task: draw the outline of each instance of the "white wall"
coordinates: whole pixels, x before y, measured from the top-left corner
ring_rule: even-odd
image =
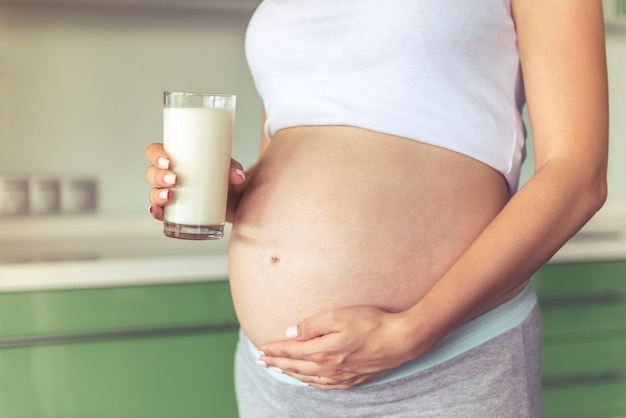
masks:
[[[146,211],[148,184],[142,179],[147,165],[143,152],[149,143],[162,140],[162,91],[173,90],[236,93],[238,97],[233,155],[247,166],[256,158],[260,138],[261,104],[248,71],[243,52],[244,31],[252,9],[234,12],[206,9],[183,10],[155,9],[49,7],[39,6],[23,7],[0,4],[0,175],[81,175],[97,177],[100,189],[99,199],[101,213],[137,213]]]
[[[619,201],[626,201],[626,20],[623,28],[608,28],[607,33],[607,56],[609,71],[610,103],[610,127],[609,192],[609,203]]]
[[[100,186],[100,211],[104,213],[139,213],[146,210],[148,185],[142,180],[146,165],[144,151],[148,143],[161,140],[161,96],[163,90],[181,90],[234,93],[238,94],[234,156],[248,166],[256,158],[260,134],[261,104],[248,71],[243,52],[244,31],[253,7],[238,7],[236,12],[225,11],[223,7],[187,10],[135,8],[13,6],[0,3],[0,175],[79,175],[96,176]],[[611,100],[610,201],[626,201],[626,43],[626,29],[608,29],[607,38]],[[528,159],[524,166],[523,179],[527,179],[533,170],[532,147],[530,142]]]

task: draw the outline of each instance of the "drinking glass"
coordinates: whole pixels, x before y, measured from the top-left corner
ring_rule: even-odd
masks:
[[[236,98],[234,95],[184,92],[164,92],[163,131],[164,149],[170,158],[171,164],[169,168],[177,174],[177,183],[172,189],[172,198],[164,208],[164,234],[169,237],[196,240],[219,239],[223,237],[225,222]]]

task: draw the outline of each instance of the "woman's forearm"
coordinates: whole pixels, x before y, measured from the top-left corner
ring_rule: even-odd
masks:
[[[512,3],[525,89],[535,149],[535,173],[432,289],[418,304],[404,313],[407,344],[420,340],[412,336],[416,331],[426,335],[431,344],[462,324],[496,306],[512,296],[562,245],[584,225],[603,204],[607,193],[606,177],[608,146],[608,94],[602,8],[600,0],[556,0],[549,2],[530,0]]]
[[[417,305],[403,313],[405,337],[409,347],[415,339],[414,335],[430,335],[429,340],[435,343],[460,325],[500,304],[511,296],[573,235],[583,226],[602,205],[606,197],[606,185],[603,165],[585,170],[568,161],[555,161],[545,165],[510,201],[506,206],[444,276]],[[423,348],[414,346],[415,353],[421,354]]]

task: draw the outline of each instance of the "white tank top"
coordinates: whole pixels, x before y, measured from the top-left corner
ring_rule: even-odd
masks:
[[[306,125],[350,125],[398,136],[446,148],[463,154],[489,165],[503,174],[512,193],[517,189],[524,150],[525,129],[520,110],[524,101],[515,28],[511,13],[510,0],[264,0],[255,12],[248,27],[246,38],[246,55],[259,93],[263,100],[267,116],[265,131],[270,138],[282,128]]]

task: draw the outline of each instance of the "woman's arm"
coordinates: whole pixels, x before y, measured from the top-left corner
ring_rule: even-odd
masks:
[[[513,0],[513,8],[535,151],[535,173],[426,297],[407,314],[409,318],[422,312],[437,312],[429,325],[430,331],[439,336],[492,307],[519,287],[592,217],[605,201],[607,192],[606,176],[608,148],[608,100],[603,18],[600,0]]]
[[[425,297],[409,310],[394,315],[371,307],[344,308],[304,321],[288,330],[287,335],[295,340],[267,344],[259,348],[267,355],[260,357],[267,365],[277,367],[308,384],[322,388],[348,388],[374,378],[429,351],[446,335],[464,323],[498,305],[518,291],[539,268],[573,235],[589,220],[605,201],[607,192],[606,175],[608,139],[608,101],[603,18],[600,0],[512,0],[534,144],[536,164],[534,175],[511,199],[505,207]]]

